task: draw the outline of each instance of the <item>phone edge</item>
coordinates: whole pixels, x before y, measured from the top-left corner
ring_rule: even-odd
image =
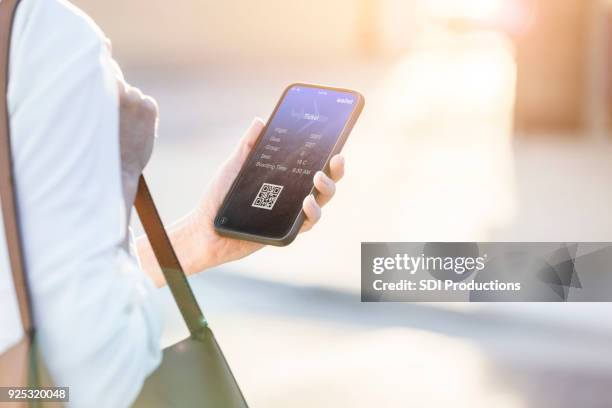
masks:
[[[342,92],[348,92],[356,94],[358,98],[358,104],[344,128],[333,149],[329,155],[323,168],[324,172],[329,176],[329,166],[332,157],[341,152],[365,106],[365,97],[358,91],[351,89],[334,87],[318,84],[313,84],[297,82],[290,84],[285,88],[274,109],[269,116],[254,145],[258,145],[262,136],[266,133],[271,120],[277,112],[288,91],[295,86],[303,86],[319,88]],[[269,245],[281,247],[291,244],[296,238],[305,220],[305,215],[303,210],[301,210],[287,234],[280,238],[271,238],[228,229],[218,224],[219,215],[225,208],[227,203],[227,199],[234,191],[238,181],[246,168],[242,167],[224,198],[222,203],[217,212],[213,221],[213,226],[216,232],[223,236]],[[254,148],[245,161],[246,164],[255,152]],[[309,194],[316,194],[314,185]]]

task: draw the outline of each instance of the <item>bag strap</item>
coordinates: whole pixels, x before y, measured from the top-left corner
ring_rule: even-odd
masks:
[[[0,0],[0,146],[0,198],[2,206],[3,219],[11,270],[16,291],[23,330],[30,340],[34,337],[34,331],[31,307],[26,275],[21,236],[18,223],[17,204],[17,198],[15,192],[11,151],[10,133],[7,95],[8,87],[10,44],[13,19],[20,0]]]
[[[192,336],[199,337],[207,326],[207,322],[192,291],[183,268],[180,263],[165,229],[144,177],[141,176],[134,205],[137,211],[146,234],[175,301]]]
[[[14,174],[11,151],[10,131],[7,99],[11,32],[14,15],[20,0],[0,0],[0,197],[11,270],[18,301],[22,324],[24,331],[32,341],[34,334],[31,301],[27,284],[21,233],[19,232],[17,197],[15,191]],[[198,337],[208,325],[189,284],[186,275],[175,253],[144,178],[141,176],[135,203],[136,209],[175,301],[192,336]]]

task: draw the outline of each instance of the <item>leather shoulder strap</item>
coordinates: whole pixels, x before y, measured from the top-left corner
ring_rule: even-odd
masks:
[[[141,175],[134,204],[146,234],[175,301],[192,336],[200,336],[207,323],[195,297],[165,229],[145,180]]]
[[[29,294],[26,276],[26,267],[23,254],[23,249],[19,224],[17,195],[15,191],[14,174],[11,150],[11,145],[7,95],[9,78],[9,63],[12,27],[16,10],[21,0],[0,0],[0,198],[9,259],[21,320],[25,335],[24,339],[14,347],[3,354],[5,362],[9,361],[0,371],[9,372],[12,378],[11,383],[32,387],[47,386],[52,385],[45,366],[40,360],[40,355],[35,340],[35,329],[32,316],[31,298]],[[25,369],[23,381],[15,376],[21,369]],[[27,406],[39,406],[31,403]]]
[[[17,197],[15,191],[11,150],[7,95],[8,87],[10,44],[13,19],[20,0],[0,0],[0,197],[2,208],[4,226],[11,269],[19,306],[20,315],[24,331],[28,336],[33,337],[33,324],[30,300],[27,284],[21,237],[18,222]]]

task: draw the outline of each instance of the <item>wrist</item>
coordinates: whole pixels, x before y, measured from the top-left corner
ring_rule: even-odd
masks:
[[[170,237],[185,272],[189,275],[197,273],[214,266],[214,261],[210,250],[211,244],[211,238],[207,227],[202,223],[201,218],[197,211],[192,211],[177,223],[175,227],[171,228]]]
[[[187,275],[193,274],[205,268],[205,262],[202,256],[200,236],[190,214],[183,218],[166,229],[170,242],[183,269]],[[141,267],[152,279],[157,286],[161,287],[165,285],[166,281],[154,252],[150,241],[145,234],[137,239],[137,252]]]

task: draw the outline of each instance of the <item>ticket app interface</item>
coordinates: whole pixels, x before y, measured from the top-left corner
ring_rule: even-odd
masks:
[[[281,237],[288,233],[294,221],[301,211],[303,200],[312,191],[314,174],[323,168],[359,101],[357,93],[348,92],[296,85],[289,88],[250,158],[217,220],[223,227],[261,236],[270,237]]]

